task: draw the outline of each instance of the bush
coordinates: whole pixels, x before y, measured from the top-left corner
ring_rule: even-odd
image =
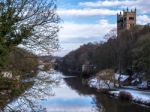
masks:
[[[120,100],[127,101],[131,101],[133,98],[131,94],[129,92],[121,91],[118,96]]]

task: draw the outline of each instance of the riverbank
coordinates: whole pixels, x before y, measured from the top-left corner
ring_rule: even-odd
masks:
[[[39,65],[37,57],[33,54],[23,49],[17,48],[15,48],[6,59],[8,61],[6,65],[2,67],[0,67],[0,111],[4,108],[6,104],[7,104],[18,97],[19,96],[23,93],[29,88],[34,84],[32,83],[25,83],[21,80],[24,80],[32,77],[36,77],[37,73],[38,63]]]
[[[135,103],[142,104],[143,106],[143,104],[150,107],[150,91],[148,90],[140,90],[134,87],[130,87],[132,86],[124,88],[122,87],[118,88],[120,87],[117,88],[113,86],[115,85],[111,84],[110,83],[110,88],[108,88],[108,86],[102,81],[100,81],[95,77],[92,78],[91,77],[88,81],[88,83],[89,87],[97,89],[98,92],[104,93],[116,98],[120,99],[120,96],[126,98],[126,100],[129,100]],[[124,95],[125,96],[121,96],[122,92]]]
[[[140,106],[139,105],[128,102],[124,102],[108,97],[107,95],[98,93],[96,90],[89,87],[85,83],[81,82],[84,80],[81,78],[76,76],[76,77],[71,74],[64,74],[64,73],[53,70],[45,71],[41,70],[43,71],[39,70],[39,72],[34,80],[34,83],[32,87],[28,89],[21,95],[16,99],[8,105],[10,107],[16,111],[24,111],[31,112],[35,111],[46,112],[86,112],[126,112],[150,112],[148,108]],[[40,66],[39,68],[40,68],[44,68]]]

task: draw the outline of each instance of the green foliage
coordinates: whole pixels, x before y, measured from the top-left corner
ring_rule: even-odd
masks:
[[[46,52],[51,52],[52,49],[57,49],[58,45],[57,33],[59,30],[58,24],[60,19],[56,12],[55,14],[56,8],[56,0],[38,0],[38,3],[37,0],[1,0],[0,3],[0,67],[5,66],[5,62],[7,58],[6,58],[13,49],[15,47],[20,44],[23,44],[30,48],[42,50]]]

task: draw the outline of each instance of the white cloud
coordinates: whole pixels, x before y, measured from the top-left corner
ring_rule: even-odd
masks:
[[[141,13],[146,13],[150,12],[150,6],[149,8],[150,4],[150,0],[106,0],[102,1],[100,0],[96,2],[80,2],[79,5],[84,7],[88,7],[92,8],[90,7],[94,8],[99,7],[99,8],[104,7],[108,7],[112,8],[113,7],[122,8],[126,8],[128,7],[134,9],[132,8],[137,8],[140,12]]]
[[[111,29],[116,28],[116,24],[112,24],[108,22],[109,21],[105,19],[101,19],[97,24],[82,24],[76,23],[66,22],[62,24],[63,28],[60,30],[59,35],[60,42],[62,49],[61,49],[54,55],[62,56],[66,55],[68,53],[72,50],[76,49],[81,45],[85,43],[90,42],[104,40],[103,36],[111,30]],[[138,16],[137,17],[137,24],[141,24],[142,25],[146,24],[150,22],[150,17],[147,15],[140,15]]]
[[[60,30],[59,35],[60,42],[70,42],[75,43],[75,40],[78,39],[79,41],[83,41],[83,39],[88,40],[86,39],[93,40],[99,38],[99,40],[103,40],[103,38],[102,37],[111,30],[111,29],[116,28],[116,24],[112,24],[108,22],[109,21],[105,19],[101,19],[97,24],[92,24],[88,23],[84,24],[69,22],[65,22],[60,26],[64,27]],[[137,17],[137,24],[141,24],[142,25],[146,24],[150,22],[150,17],[147,15],[140,15],[138,16]]]
[[[107,16],[112,15],[116,15],[118,11],[117,10],[103,9],[96,9],[86,8],[84,9],[58,9],[58,14],[62,16],[64,15],[67,16],[96,16],[103,15]]]
[[[116,25],[114,24],[110,24],[107,20],[103,19],[102,19],[96,24],[87,24],[71,23],[64,23],[62,24],[63,28],[60,30],[59,35],[60,42],[62,49],[54,55],[64,56],[64,55],[72,50],[73,50],[79,47],[79,46],[88,42],[91,42],[103,40],[105,39],[103,38],[106,33],[107,33],[112,29],[116,27]]]
[[[150,0],[99,0],[95,1],[91,0],[93,2],[84,2],[84,0],[78,4],[77,9],[74,7],[66,9],[58,9],[58,14],[61,16],[65,16],[66,18],[70,16],[73,16],[70,18],[77,16],[77,18],[83,17],[96,16],[101,18],[103,15],[104,19],[102,19],[96,24],[92,24],[92,20],[91,23],[86,23],[85,25],[86,20],[84,23],[84,24],[70,22],[66,22],[66,21],[62,24],[63,28],[60,31],[59,35],[60,41],[62,45],[63,49],[60,51],[58,52],[61,54],[65,54],[74,49],[85,43],[90,42],[104,40],[103,36],[111,30],[111,29],[116,28],[116,22],[112,24],[111,22],[111,24],[104,18],[109,18],[106,16],[116,16],[117,12],[128,7],[130,9],[138,8],[137,9],[137,24],[142,24],[142,25],[150,22],[150,18],[148,15],[150,12]]]
[[[61,56],[62,57],[69,53],[69,52],[78,48],[81,44],[82,43],[74,43],[70,42],[72,43],[60,43],[61,48],[56,52],[53,54],[56,56]]]
[[[126,5],[130,5],[136,2],[137,1],[127,0],[120,1],[118,0],[108,0],[110,1],[106,0],[104,1],[90,2],[80,2],[79,4],[80,6],[89,7],[108,7],[113,6]]]
[[[141,15],[137,16],[137,24],[144,25],[148,23],[150,23],[150,17],[147,15]]]
[[[110,30],[115,27],[115,24],[112,24],[108,23],[108,21],[104,19],[102,19],[98,22],[100,23],[94,24],[87,24],[71,23],[66,23],[62,24],[63,27],[59,33],[60,41],[63,41],[69,39],[79,38],[83,38],[87,39],[92,38],[94,39],[95,36],[95,38],[100,37],[102,37]]]

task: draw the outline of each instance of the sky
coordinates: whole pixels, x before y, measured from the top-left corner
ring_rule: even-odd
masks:
[[[59,33],[58,36],[60,43],[60,49],[54,54],[61,57],[65,55],[71,51],[76,49],[82,45],[87,43],[90,42],[96,42],[105,41],[105,40],[104,36],[111,30],[116,28],[116,14],[123,10],[123,9],[126,10],[128,6],[129,10],[133,9],[133,11],[136,7],[137,11],[137,24],[141,24],[143,25],[149,23],[150,23],[150,0],[57,0],[57,5],[58,7],[57,12],[62,20],[60,24],[61,28]]]

